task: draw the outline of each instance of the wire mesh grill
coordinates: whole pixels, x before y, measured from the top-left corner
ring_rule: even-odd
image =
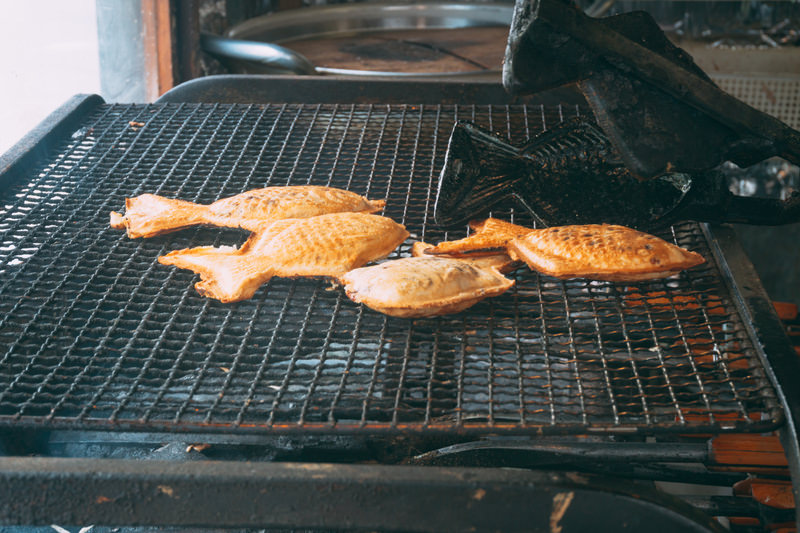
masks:
[[[194,274],[157,264],[157,257],[172,250],[202,244],[239,244],[246,238],[242,231],[201,227],[150,239],[131,240],[108,225],[109,211],[123,208],[124,198],[147,192],[206,203],[256,187],[309,183],[345,188],[388,203],[385,214],[406,225],[413,235],[393,256],[409,255],[412,240],[437,241],[465,236],[466,232],[442,232],[430,219],[439,170],[453,120],[463,117],[506,135],[515,144],[581,110],[576,108],[523,106],[230,105],[101,105],[26,180],[2,192],[0,213],[0,424],[16,426],[274,432],[525,432],[757,430],[776,423],[781,414],[759,358],[736,313],[700,226],[690,223],[667,229],[659,235],[706,256],[707,264],[667,280],[633,284],[555,280],[524,269],[515,272],[516,288],[452,316],[413,320],[386,317],[349,301],[342,290],[321,279],[273,279],[249,301],[228,305],[200,297],[193,288]],[[528,223],[520,214],[495,214]]]

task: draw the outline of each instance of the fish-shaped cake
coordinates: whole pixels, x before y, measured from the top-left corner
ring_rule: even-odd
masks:
[[[372,201],[350,191],[328,187],[307,185],[303,186],[280,186],[255,189],[205,205],[151,194],[145,194],[125,200],[125,215],[111,211],[110,224],[115,229],[126,229],[128,238],[151,237],[199,224],[238,228],[254,231],[265,223],[288,218],[306,218],[330,213],[347,212],[373,213],[381,210],[386,202],[382,200]]]
[[[603,224],[599,225],[574,225],[532,230],[523,236],[509,241],[507,249],[511,257],[525,262],[532,270],[561,279],[580,278],[599,280],[631,282],[669,277],[683,270],[702,264],[705,260],[700,254],[687,250],[656,237],[624,226]]]
[[[415,256],[385,262],[377,265],[354,269],[339,278],[349,298],[379,312],[392,316],[409,318],[428,317],[459,312],[486,298],[500,295],[513,286],[514,281],[503,276],[500,271],[512,262],[505,253],[471,259],[460,259],[449,257],[427,256],[420,254],[427,245],[415,243],[413,250]]]
[[[286,219],[256,227],[248,240],[238,249],[230,247],[203,247],[174,251],[158,258],[160,263],[191,270],[201,275],[201,280],[195,286],[200,294],[226,303],[250,298],[261,285],[273,277],[309,277],[320,276],[338,278],[351,270],[387,256],[410,235],[403,226],[386,217],[362,213],[334,213],[303,219]]]
[[[562,279],[579,278],[616,281],[635,281],[667,277],[686,269],[699,265],[705,261],[701,255],[684,249],[652,235],[619,225],[574,225],[537,229],[528,228],[493,218],[488,218],[482,221],[470,221],[472,234],[463,239],[442,242],[432,247],[420,248],[420,254],[446,255],[457,257],[490,251],[505,250],[513,260],[524,261],[532,270]]]

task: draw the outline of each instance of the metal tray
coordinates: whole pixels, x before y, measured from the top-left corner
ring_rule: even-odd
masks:
[[[700,225],[688,223],[665,229],[660,236],[703,254],[708,263],[670,279],[636,284],[556,280],[519,268],[514,290],[455,315],[421,320],[394,319],[357,306],[322,279],[274,279],[249,301],[229,306],[200,297],[193,289],[194,275],[159,265],[155,259],[169,250],[205,244],[234,244],[244,239],[241,232],[204,228],[135,241],[108,227],[108,213],[123,206],[124,198],[147,192],[206,203],[256,187],[308,183],[347,188],[387,202],[385,214],[406,225],[413,236],[393,256],[408,256],[412,240],[438,241],[463,236],[464,232],[445,233],[430,221],[432,197],[453,120],[465,117],[522,143],[535,132],[581,111],[579,107],[520,105],[150,104],[146,105],[97,104],[39,165],[7,186],[3,193],[0,304],[0,424],[17,427],[283,433],[316,432],[487,434],[765,431],[783,423],[783,411],[712,251],[713,240]],[[510,212],[495,214],[525,224],[525,217]]]
[[[204,35],[201,42],[204,49],[222,59],[238,73],[281,73],[345,75],[373,77],[377,76],[458,77],[492,76],[499,82],[502,47],[497,57],[498,65],[478,67],[464,60],[462,70],[430,72],[430,68],[415,72],[385,71],[317,65],[292,48],[299,40],[321,40],[330,49],[336,48],[335,38],[373,35],[381,40],[392,39],[392,34],[406,30],[414,31],[417,38],[431,30],[466,31],[471,28],[497,27],[503,35],[511,22],[513,8],[511,4],[482,2],[469,4],[449,3],[416,3],[412,4],[362,3],[355,5],[325,5],[273,13],[251,19],[229,29],[225,37]],[[427,60],[440,54],[458,57],[457,53],[425,42],[416,42],[405,35],[393,44],[401,47],[405,54],[428,50]],[[386,54],[382,49],[366,49],[352,55],[356,57]]]

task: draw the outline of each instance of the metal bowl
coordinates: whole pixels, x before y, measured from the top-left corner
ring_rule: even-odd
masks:
[[[236,72],[282,74],[325,74],[374,76],[475,76],[476,71],[436,72],[404,72],[345,69],[322,65],[315,65],[305,57],[290,48],[292,42],[310,39],[328,39],[336,37],[400,30],[453,29],[496,26],[509,28],[514,5],[510,3],[483,3],[455,4],[451,3],[401,4],[356,3],[304,8],[266,15],[251,19],[230,29],[224,37],[204,34],[201,39],[203,49],[219,58]],[[477,71],[480,74],[499,73],[499,69]]]

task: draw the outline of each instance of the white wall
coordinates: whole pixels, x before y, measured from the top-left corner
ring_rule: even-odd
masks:
[[[100,93],[99,62],[95,0],[0,0],[0,155],[4,152],[50,113],[75,93]]]

